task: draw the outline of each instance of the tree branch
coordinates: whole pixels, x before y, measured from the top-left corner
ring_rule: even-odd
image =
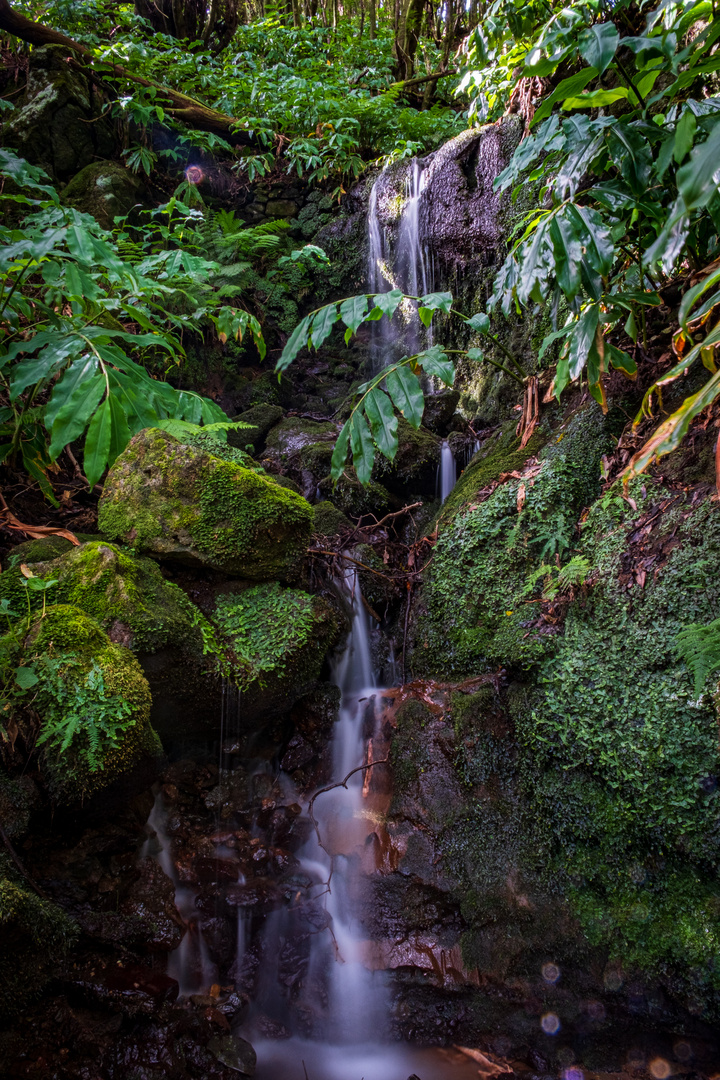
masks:
[[[437,72],[424,76],[398,82],[391,84],[390,89],[400,90],[404,90],[446,77],[458,74],[457,69],[450,69],[446,71]]]
[[[34,21],[15,11],[7,0],[0,0],[0,30],[10,34],[37,47],[59,44],[75,56],[74,66],[82,71],[90,67],[95,75],[117,80],[126,80],[158,91],[168,103],[166,110],[172,117],[193,127],[219,134],[237,143],[248,145],[254,142],[246,133],[236,127],[237,119],[209,107],[185,94],[135,74],[122,65],[109,62],[99,62],[89,49],[63,34],[41,23]]]

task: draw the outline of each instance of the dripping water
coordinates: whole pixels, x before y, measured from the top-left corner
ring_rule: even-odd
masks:
[[[436,494],[442,503],[444,503],[456,484],[457,476],[457,470],[456,461],[447,441],[443,440],[441,448],[441,455],[438,467],[436,486]]]

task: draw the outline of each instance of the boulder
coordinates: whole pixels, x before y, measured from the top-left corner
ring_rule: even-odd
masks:
[[[0,648],[8,657],[9,666],[27,669],[28,677],[38,680],[28,688],[32,698],[32,712],[25,710],[31,701],[21,694],[14,695],[12,714],[3,723],[14,730],[12,765],[24,769],[22,746],[40,748],[40,770],[55,805],[73,805],[90,797],[161,753],[160,742],[149,722],[151,701],[150,692],[138,661],[126,647],[112,642],[100,625],[75,606],[57,605],[47,608],[43,616],[30,616],[0,639]],[[35,715],[39,717],[39,730],[35,728]]]
[[[398,423],[398,448],[393,463],[381,455],[377,455],[374,473],[375,477],[387,488],[407,500],[409,493],[425,495],[432,498],[435,494],[437,482],[437,472],[441,454],[441,441],[423,426],[416,430],[401,416]]]
[[[96,620],[115,642],[126,646],[136,653],[151,654],[171,645],[198,657],[202,656],[202,640],[198,624],[199,613],[178,586],[165,580],[156,564],[150,559],[131,555],[114,545],[98,540],[75,547],[62,538],[52,538],[61,540],[66,547],[65,553],[54,558],[51,546],[48,558],[44,558],[45,552],[41,546],[37,552],[28,551],[21,561],[30,566],[35,575],[57,583],[49,594],[53,602],[74,605]],[[6,598],[21,611],[27,603],[26,594],[37,609],[42,609],[42,593],[26,591],[24,578],[16,564],[0,576],[0,598]],[[45,541],[32,542],[42,546]]]
[[[68,49],[54,45],[33,50],[23,104],[11,114],[3,129],[3,143],[34,164],[44,167],[55,179],[64,180],[73,176],[96,157],[111,157],[117,148],[111,119],[102,116],[102,101],[98,100],[87,79],[68,64]]]
[[[62,202],[84,213],[91,214],[104,229],[112,229],[115,217],[127,215],[143,197],[143,185],[139,178],[118,163],[111,161],[95,161],[87,165],[69,181],[62,192]]]
[[[234,422],[242,422],[248,424],[249,428],[228,432],[228,441],[232,446],[244,449],[248,444],[252,444],[256,451],[260,449],[269,430],[283,418],[283,409],[278,405],[267,403],[260,403],[232,418]]]
[[[105,534],[159,559],[206,567],[254,581],[273,580],[292,581],[298,578],[312,528],[312,509],[302,497],[232,459],[232,449],[219,443],[217,453],[207,440],[201,448],[179,440],[159,429],[145,429],[134,437],[109,472],[99,506],[99,524]]]

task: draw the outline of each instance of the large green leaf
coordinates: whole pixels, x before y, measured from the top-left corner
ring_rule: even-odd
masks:
[[[533,116],[530,126],[534,126],[550,114],[554,105],[558,102],[579,94],[598,74],[598,69],[592,66],[561,81],[552,93],[544,100]]]
[[[120,399],[111,393],[108,398],[110,405],[111,435],[107,459],[107,463],[110,467],[126,447],[131,437],[126,414]]]
[[[51,430],[50,456],[54,459],[70,443],[81,435],[98,406],[107,385],[102,373],[98,372],[88,378],[84,378],[77,383],[71,395],[55,416]]]
[[[90,422],[86,436],[83,459],[85,475],[91,489],[99,482],[108,464],[113,438],[113,413],[110,398],[106,397],[102,404],[95,413]]]
[[[293,361],[298,355],[303,348],[307,347],[311,320],[311,316],[306,316],[296,327],[287,342],[276,365],[276,370],[280,372],[284,371]]]
[[[455,378],[455,366],[440,345],[434,345],[417,355],[416,362],[427,374],[438,378],[448,386],[452,386]]]
[[[374,306],[390,319],[391,319],[395,311],[403,299],[404,295],[402,290],[394,289],[388,292],[376,294],[372,298]]]
[[[418,379],[405,364],[389,370],[386,379],[387,390],[397,408],[414,428],[419,428],[424,410],[424,396]]]
[[[369,421],[374,440],[379,449],[390,461],[394,460],[398,446],[398,439],[397,435],[398,421],[389,398],[386,393],[379,388],[374,388],[367,393],[364,400],[365,412]]]
[[[58,414],[70,399],[79,386],[90,379],[98,369],[98,361],[94,354],[85,353],[74,360],[64,372],[62,378],[57,381],[54,387],[49,401],[45,408],[44,419],[46,427],[50,430]],[[115,372],[110,372],[111,377]]]
[[[320,347],[329,336],[333,327],[338,320],[339,316],[337,305],[331,304],[322,308],[314,315],[312,323],[310,339],[312,346],[316,349]]]
[[[578,39],[578,46],[580,54],[590,66],[596,68],[598,73],[602,74],[612,61],[619,43],[619,33],[611,21],[594,25],[581,33]]]
[[[718,177],[720,173],[720,122],[717,121],[705,143],[695,148],[689,161],[678,170],[677,177],[678,188],[688,210],[704,207],[718,190]]]
[[[350,422],[350,440],[353,457],[353,463],[357,477],[361,484],[366,485],[370,482],[374,460],[374,447],[370,430],[364,417],[359,410],[353,413]]]
[[[364,320],[368,306],[367,298],[364,294],[346,299],[340,306],[340,317],[348,329],[345,335],[346,344],[348,343],[352,334],[356,332]]]
[[[336,441],[331,460],[331,476],[335,484],[340,479],[344,472],[348,449],[350,433],[350,419],[343,426]]]

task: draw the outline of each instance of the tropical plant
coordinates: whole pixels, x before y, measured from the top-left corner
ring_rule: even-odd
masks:
[[[138,429],[169,420],[228,427],[228,416],[210,400],[194,392],[176,390],[164,379],[183,360],[182,333],[212,330],[224,340],[250,332],[263,356],[265,347],[259,320],[246,310],[224,304],[228,267],[188,250],[201,214],[174,198],[156,214],[155,219],[135,240],[122,228],[116,237],[102,229],[92,217],[64,207],[43,173],[6,150],[0,150],[0,172],[13,181],[13,192],[4,191],[0,199],[11,220],[30,210],[18,227],[0,224],[0,325],[3,335],[0,344],[0,460],[18,459],[50,500],[55,499],[47,472],[67,445],[84,437],[83,463],[89,485],[93,486]]]

